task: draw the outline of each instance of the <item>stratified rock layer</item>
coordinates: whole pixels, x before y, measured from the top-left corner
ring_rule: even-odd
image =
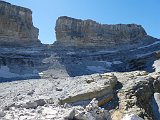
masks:
[[[147,35],[145,31],[140,25],[132,24],[120,24],[114,25],[100,24],[92,20],[84,20],[76,19],[64,16],[60,17],[59,17],[56,23],[55,31],[56,31],[57,42],[62,44],[66,46],[77,46],[81,47],[88,46],[94,47],[95,46],[107,46],[124,43],[135,42],[140,39],[145,38]]]
[[[32,19],[32,11],[29,9],[13,5],[9,3],[2,1],[0,1],[0,46],[21,46],[36,45],[40,44],[40,41],[38,39],[38,34],[39,30],[35,27],[33,26]]]

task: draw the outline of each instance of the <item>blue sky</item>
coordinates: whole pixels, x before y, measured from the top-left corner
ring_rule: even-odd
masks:
[[[6,0],[6,1],[16,5],[18,5],[29,8],[32,10],[33,14],[33,22],[35,26],[39,28],[40,32],[39,35],[39,39],[40,39],[42,43],[47,43],[51,44],[52,43],[56,40],[54,28],[55,27],[56,19],[60,16],[68,16],[81,19],[92,19],[100,23],[110,24],[114,24],[125,23],[123,24],[132,23],[141,24],[145,29],[148,34],[154,37],[159,38],[160,38],[160,0]]]

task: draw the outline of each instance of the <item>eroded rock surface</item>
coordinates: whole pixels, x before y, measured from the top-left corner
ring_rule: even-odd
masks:
[[[34,45],[40,45],[40,41],[38,39],[38,34],[39,32],[38,28],[34,27],[32,21],[32,11],[29,9],[18,6],[13,5],[9,3],[2,1],[0,1],[0,46],[23,46],[21,47]]]
[[[157,89],[160,84],[157,82],[159,82],[158,77],[159,79],[160,74],[156,73],[150,73],[150,74],[144,71],[132,71],[134,72],[118,73],[114,74],[116,75],[118,80],[122,85],[122,87],[118,90],[117,95],[119,99],[119,105],[117,110],[113,112],[112,116],[113,120],[120,119],[121,119],[126,115],[131,115],[131,114],[140,116],[141,117],[145,120],[158,120],[153,117],[155,114],[158,115],[158,108],[156,104],[156,102],[158,98],[158,94],[153,95],[156,91],[159,92],[159,90]],[[155,87],[155,83],[157,83],[156,85]],[[155,110],[152,110],[153,109]],[[129,119],[129,116],[128,117]]]
[[[152,84],[154,80],[154,79],[146,74],[142,74],[138,73],[139,74],[132,72],[134,73],[126,74],[125,73],[120,77],[124,77],[128,79],[118,79],[122,82],[123,86],[121,90],[120,90],[118,94],[120,103],[119,104],[119,109],[126,114],[132,113],[135,114],[142,116],[143,118],[145,117],[149,119],[150,119],[151,116],[148,116],[148,114],[150,115],[151,113],[150,108],[151,108],[150,101],[153,94],[153,91]]]

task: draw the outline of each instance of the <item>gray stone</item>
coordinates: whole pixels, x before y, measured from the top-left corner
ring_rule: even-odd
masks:
[[[105,109],[98,106],[98,102],[94,97],[91,102],[86,106],[85,110],[81,111],[75,115],[75,119],[80,120],[111,120],[111,118],[110,114],[107,110],[103,110]]]
[[[0,118],[5,116],[6,114],[2,111],[0,111]]]
[[[89,85],[91,83],[95,81],[94,80],[93,78],[89,78],[85,80]]]
[[[60,88],[56,88],[56,91],[62,91],[64,89]]]
[[[36,102],[28,102],[22,106],[25,108],[28,109],[34,108],[33,109],[37,108],[37,106],[38,106]]]
[[[67,120],[72,120],[74,118],[75,114],[75,110],[73,109],[69,110],[64,114],[64,119]]]
[[[29,92],[28,91],[27,95],[31,95],[32,96],[33,95],[35,91],[33,90]]]
[[[44,106],[46,103],[47,102],[43,99],[40,99],[33,101],[37,103],[37,106]]]

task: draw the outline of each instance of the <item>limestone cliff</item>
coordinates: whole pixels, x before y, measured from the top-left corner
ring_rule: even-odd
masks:
[[[107,46],[124,43],[135,42],[138,40],[147,36],[147,34],[141,25],[131,24],[118,24],[114,25],[100,24],[92,20],[84,20],[76,19],[64,16],[61,17],[60,16],[56,22],[56,26],[55,29],[56,33],[57,43],[60,43],[67,46]]]
[[[32,11],[29,9],[13,5],[9,3],[2,1],[0,1],[0,46],[21,46],[36,45],[40,44],[40,41],[38,39],[38,34],[39,30],[35,27],[33,26],[32,19]]]

